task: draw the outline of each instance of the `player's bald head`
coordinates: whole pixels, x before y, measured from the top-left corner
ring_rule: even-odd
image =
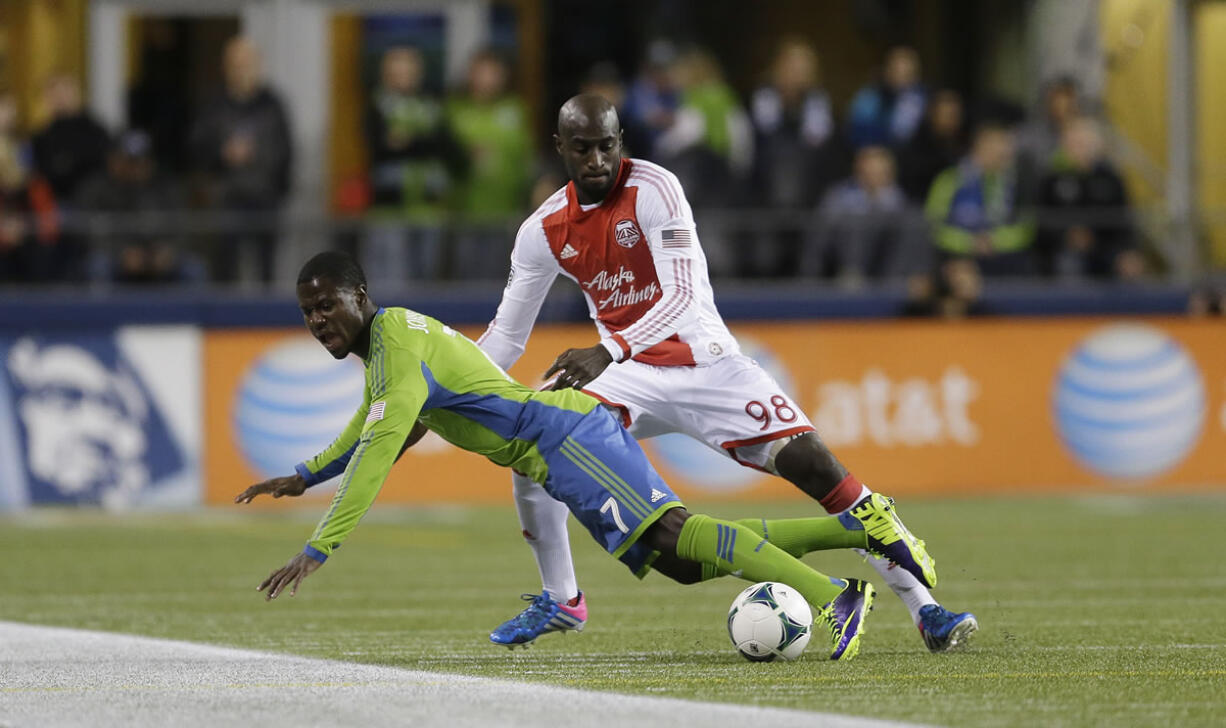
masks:
[[[585,93],[574,96],[564,103],[558,113],[557,126],[557,133],[563,140],[575,136],[593,139],[615,136],[620,132],[620,124],[615,107],[606,98],[595,94]]]

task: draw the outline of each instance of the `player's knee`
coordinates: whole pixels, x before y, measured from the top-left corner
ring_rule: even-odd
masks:
[[[695,562],[681,559],[662,552],[652,566],[654,570],[680,584],[687,585],[701,582],[703,578],[702,573],[702,564]]]
[[[775,457],[775,466],[779,474],[786,479],[804,489],[828,490],[838,484],[848,474],[846,469],[815,433],[811,432],[791,440]]]
[[[685,522],[691,515],[683,508],[677,507],[671,509],[662,515],[644,532],[643,539],[650,547],[665,554],[675,555],[680,533]]]
[[[682,585],[690,585],[698,583],[702,581],[702,565],[697,563],[693,563],[666,575],[674,581]]]

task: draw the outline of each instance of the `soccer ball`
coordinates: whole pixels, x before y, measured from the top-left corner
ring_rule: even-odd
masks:
[[[761,582],[746,588],[734,599],[728,614],[728,631],[733,644],[741,655],[752,661],[771,661],[779,657],[788,660],[796,659],[803,653],[811,637],[812,614],[810,606],[798,592],[788,585],[775,582]]]

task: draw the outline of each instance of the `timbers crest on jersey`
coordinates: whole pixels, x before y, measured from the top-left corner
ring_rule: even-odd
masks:
[[[632,247],[642,238],[634,219],[622,219],[616,223],[614,233],[616,242],[623,247],[628,248]]]

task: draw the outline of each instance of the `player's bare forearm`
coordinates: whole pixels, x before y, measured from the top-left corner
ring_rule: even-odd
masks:
[[[413,428],[402,446],[400,451],[397,456],[397,462],[405,452],[419,441],[430,430],[419,421],[415,423]]]
[[[600,343],[586,349],[569,349],[559,356],[545,374],[547,380],[557,372],[558,377],[552,388],[556,390],[568,388],[581,389],[594,380],[613,362],[612,354]]]
[[[261,494],[269,494],[276,498],[287,496],[295,497],[303,494],[308,487],[306,481],[296,472],[295,475],[273,478],[251,486],[246,489],[235,497],[234,503],[249,503],[257,496]]]

